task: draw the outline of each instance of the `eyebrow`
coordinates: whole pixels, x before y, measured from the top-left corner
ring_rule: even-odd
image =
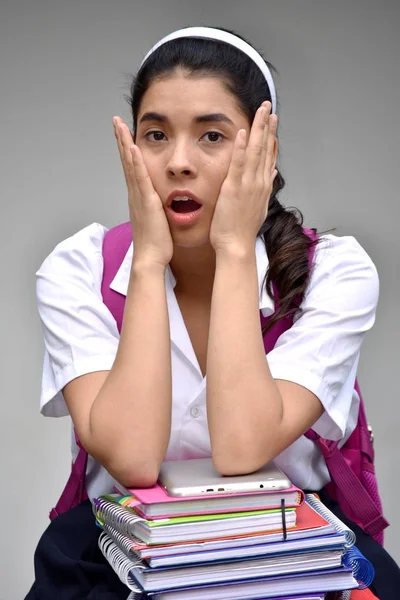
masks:
[[[218,122],[225,123],[234,126],[233,121],[227,117],[224,113],[209,113],[211,114],[206,114],[195,117],[194,121],[197,125],[199,123]],[[170,122],[166,116],[156,112],[147,112],[140,118],[140,123],[147,121],[156,121],[164,123]]]

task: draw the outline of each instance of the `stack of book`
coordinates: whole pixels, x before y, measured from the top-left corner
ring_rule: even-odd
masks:
[[[287,490],[186,498],[169,496],[159,484],[151,488],[126,490],[121,488],[117,493],[93,499],[93,507],[97,522],[104,529],[99,539],[99,545],[104,555],[120,578],[132,592],[130,598],[151,598],[155,600],[231,600],[258,599],[323,600],[330,591],[350,590],[359,587],[361,571],[364,585],[369,585],[373,572],[371,565],[354,549],[355,535],[313,495],[305,495],[295,486]]]

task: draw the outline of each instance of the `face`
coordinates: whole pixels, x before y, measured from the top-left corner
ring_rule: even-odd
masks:
[[[185,247],[195,247],[208,244],[211,221],[222,183],[227,175],[236,134],[242,128],[249,132],[250,126],[248,119],[239,109],[235,97],[226,90],[222,81],[216,78],[187,76],[178,73],[168,78],[153,82],[143,97],[137,119],[136,143],[140,149],[154,187],[161,199],[168,219],[174,244]],[[197,205],[179,200],[171,203],[173,197],[193,197],[201,206],[191,218],[188,213]]]

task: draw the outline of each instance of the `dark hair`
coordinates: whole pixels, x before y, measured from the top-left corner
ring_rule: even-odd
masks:
[[[266,79],[257,65],[244,53],[230,44],[214,40],[194,38],[179,38],[164,44],[151,54],[132,81],[129,102],[132,110],[134,132],[137,126],[136,120],[144,94],[155,79],[168,75],[176,69],[182,68],[189,75],[194,73],[220,77],[229,92],[237,99],[239,108],[247,117],[251,125],[258,108],[263,101],[272,99]],[[286,184],[277,166],[278,173],[274,181],[267,217],[258,234],[263,238],[269,260],[269,266],[265,283],[267,292],[271,298],[275,300],[271,285],[273,281],[280,295],[277,310],[264,329],[264,333],[274,325],[278,320],[295,312],[304,295],[309,278],[308,249],[312,243],[302,229],[303,217],[299,210],[285,208],[276,197]],[[271,71],[277,73],[272,64],[265,61]],[[232,30],[224,29],[226,31],[244,39]]]

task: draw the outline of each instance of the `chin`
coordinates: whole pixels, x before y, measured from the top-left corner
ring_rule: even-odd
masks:
[[[174,246],[178,248],[199,248],[204,247],[210,245],[209,232],[191,231],[186,231],[172,232],[172,237]]]

